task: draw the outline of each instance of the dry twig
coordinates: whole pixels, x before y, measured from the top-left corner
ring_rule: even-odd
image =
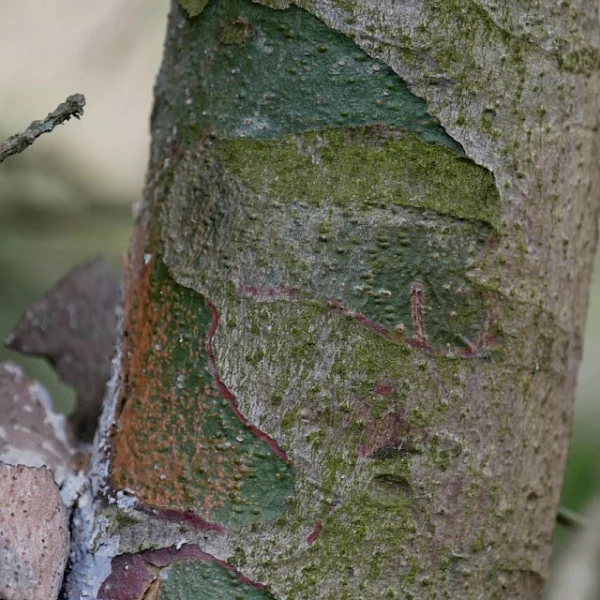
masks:
[[[10,156],[22,152],[30,146],[41,135],[52,131],[58,125],[67,121],[72,117],[79,119],[83,114],[83,108],[85,105],[85,97],[81,94],[75,94],[70,96],[53,111],[47,115],[45,119],[33,121],[25,131],[16,134],[8,138],[0,147],[0,163]]]

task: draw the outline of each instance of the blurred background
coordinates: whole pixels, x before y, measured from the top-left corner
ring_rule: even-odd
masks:
[[[118,270],[132,230],[131,204],[139,198],[143,188],[150,136],[149,129],[153,84],[160,63],[169,0],[104,0],[100,2],[69,0],[0,2],[0,37],[6,50],[0,65],[0,140],[26,128],[32,120],[43,118],[73,92],[86,95],[85,115],[78,121],[74,119],[41,137],[25,152],[0,163],[0,341],[4,339],[23,311],[76,263],[102,252]],[[0,346],[0,361],[9,358],[25,364],[28,373],[45,384],[59,409],[70,411],[75,398],[72,391],[59,384],[51,369],[41,360],[23,359]]]
[[[0,38],[3,42],[5,60],[0,61],[0,141],[23,129],[33,120],[43,118],[70,94],[84,92],[87,102],[83,119],[70,121],[50,134],[42,136],[27,152],[0,164],[0,340],[4,339],[24,311],[75,264],[102,252],[119,270],[132,228],[131,206],[142,193],[149,142],[149,121],[154,80],[160,63],[169,0],[105,0],[98,2],[75,0],[22,0],[18,2],[0,1]],[[600,448],[600,370],[597,366],[600,355],[600,261],[597,262],[589,313],[583,365],[580,374],[573,435],[563,493],[563,505],[582,512],[597,483]],[[0,361],[10,359],[23,364],[28,374],[45,384],[59,409],[68,412],[73,407],[74,393],[62,384],[42,360],[25,359],[0,345]],[[555,538],[555,560],[565,548],[572,533],[559,524]]]

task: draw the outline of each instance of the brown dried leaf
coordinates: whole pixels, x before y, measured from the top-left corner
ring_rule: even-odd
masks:
[[[116,330],[117,324],[116,309],[120,296],[120,282],[109,265],[103,258],[97,258],[76,267],[62,279],[42,298],[27,310],[5,342],[8,347],[27,355],[45,357],[55,369],[61,379],[75,388],[77,396],[77,407],[69,422],[77,438],[91,442],[95,432],[104,394],[105,385],[110,373],[110,363],[116,340]]]
[[[0,462],[15,465],[20,464],[36,467],[46,466],[53,472],[56,483],[61,486],[67,473],[72,450],[67,439],[64,417],[53,412],[49,396],[41,385],[28,379],[17,365],[8,362],[0,364]]]
[[[67,511],[62,503],[58,489],[49,470],[45,468],[34,468],[21,465],[16,466],[0,464],[0,597],[4,600],[57,600],[69,551],[69,539]]]

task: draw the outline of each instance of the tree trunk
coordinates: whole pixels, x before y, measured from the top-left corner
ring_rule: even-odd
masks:
[[[102,598],[228,598],[293,600],[538,598],[543,587],[568,443],[598,219],[598,8],[590,1],[493,2],[325,0],[184,0],[172,10],[152,121],[153,142],[146,193],[130,255],[121,346],[93,458],[92,487],[80,511],[69,593]]]

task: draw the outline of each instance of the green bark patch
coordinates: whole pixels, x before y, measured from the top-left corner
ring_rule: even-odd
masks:
[[[292,7],[285,11],[276,11],[246,0],[210,1],[199,18],[189,21],[178,34],[180,51],[174,58],[182,89],[186,89],[184,105],[169,107],[179,115],[173,122],[180,122],[188,133],[210,132],[222,137],[270,138],[296,131],[344,125],[384,124],[408,130],[427,142],[443,145],[462,155],[462,147],[448,136],[437,120],[428,113],[426,103],[410,92],[404,82],[385,63],[371,58],[346,36],[329,28],[318,19],[300,8]],[[162,83],[158,80],[159,95]]]
[[[133,350],[128,359],[132,366],[126,386],[128,391],[119,419],[120,427],[114,438],[112,483],[117,489],[130,489],[145,505],[166,510],[191,511],[207,521],[229,527],[238,527],[248,522],[274,519],[286,508],[286,498],[293,493],[293,469],[275,442],[247,423],[237,409],[234,397],[220,381],[212,359],[211,341],[219,322],[216,312],[200,295],[175,283],[158,257],[152,260],[148,254],[144,273],[147,288],[135,307],[130,307],[127,336]]]
[[[184,562],[180,561],[162,570],[161,576],[165,579],[161,582],[158,600],[197,600],[202,598],[220,600],[275,600],[273,595],[260,587],[253,587],[241,581],[231,572],[225,568],[213,562]]]
[[[98,600],[130,600],[134,598],[152,598],[158,600],[194,600],[203,599],[236,600],[274,600],[273,596],[260,584],[254,582],[236,572],[232,566],[201,550],[198,546],[186,544],[178,549],[170,548],[116,556],[111,562],[111,573],[103,583],[98,593]]]
[[[259,297],[294,292],[301,297],[321,298],[389,330],[407,330],[420,345],[463,348],[478,339],[487,320],[487,298],[470,280],[469,271],[478,266],[499,221],[499,199],[491,173],[445,149],[424,143],[413,135],[379,127],[366,127],[291,134],[275,140],[227,140],[208,142],[189,153],[176,173],[164,215],[168,224],[165,237],[169,264],[194,269],[194,279],[208,283],[224,277],[236,284],[238,293]],[[413,291],[421,289],[421,307],[417,306]]]

